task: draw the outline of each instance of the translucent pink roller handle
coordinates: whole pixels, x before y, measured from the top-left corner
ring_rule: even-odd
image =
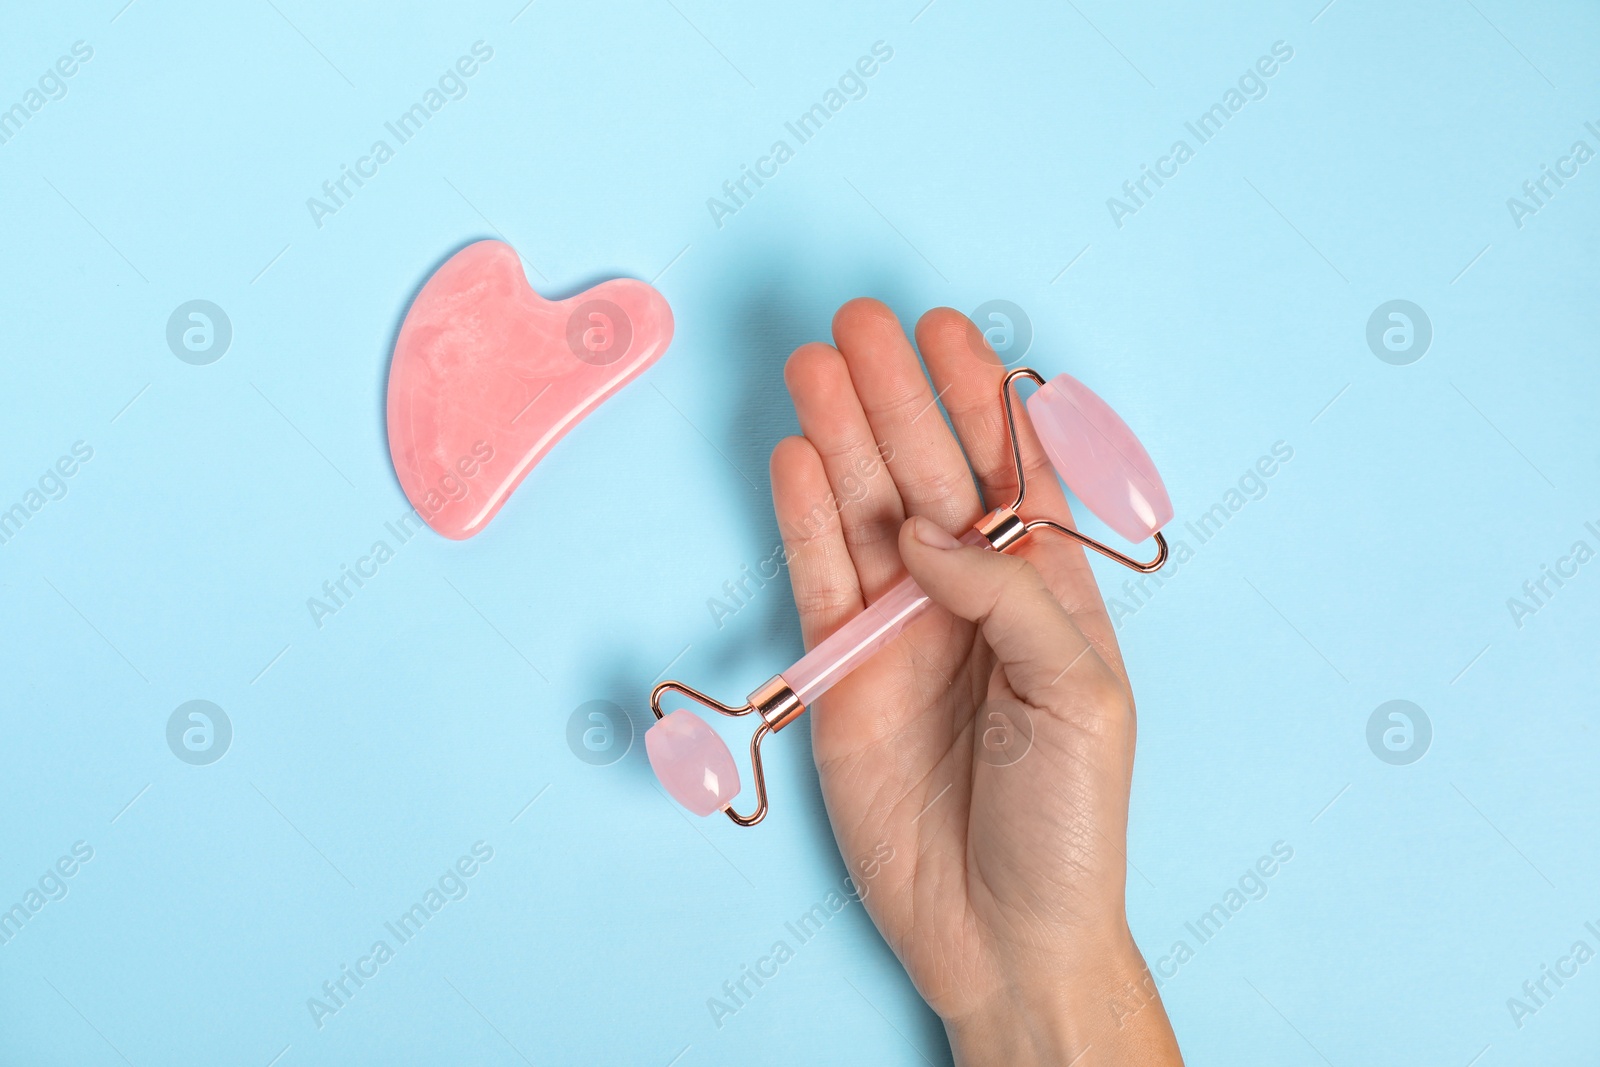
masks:
[[[810,651],[781,676],[806,707],[891,641],[930,604],[930,599],[908,575],[887,593]],[[964,544],[988,546],[989,542],[978,529],[972,528],[960,539]]]

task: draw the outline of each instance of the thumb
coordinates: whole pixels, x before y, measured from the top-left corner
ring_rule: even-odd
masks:
[[[908,570],[931,600],[957,616],[977,624],[1006,671],[1012,690],[1024,700],[1041,705],[1071,682],[1091,673],[1110,673],[1103,661],[1029,561],[960,541],[926,518],[914,517],[901,526],[898,549]]]

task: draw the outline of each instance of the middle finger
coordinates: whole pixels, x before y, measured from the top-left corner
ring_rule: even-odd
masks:
[[[888,307],[876,300],[858,299],[844,304],[834,318],[835,341],[844,357],[863,410],[876,438],[893,448],[887,461],[907,514],[932,519],[948,532],[959,533],[971,525],[980,515],[980,503],[967,460],[945,422],[938,401],[902,327]]]

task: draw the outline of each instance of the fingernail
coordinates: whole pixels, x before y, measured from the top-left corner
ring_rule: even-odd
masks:
[[[918,518],[915,523],[913,532],[917,540],[924,544],[937,549],[946,550],[961,547],[961,543],[955,538],[931,521],[924,518]]]

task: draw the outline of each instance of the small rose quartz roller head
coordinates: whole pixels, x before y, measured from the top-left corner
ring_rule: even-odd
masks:
[[[1019,368],[1007,374],[1000,385],[1018,487],[1014,502],[989,512],[961,538],[965,543],[1007,552],[1036,530],[1049,529],[1142,574],[1158,570],[1167,560],[1168,547],[1159,530],[1174,516],[1170,500],[1150,457],[1123,420],[1097,395],[1065,373],[1047,381],[1033,369]],[[796,720],[822,694],[893,639],[931,603],[909,575],[794,664],[756,689],[742,706],[729,706],[675,680],[662,681],[653,691],[649,702],[658,721],[645,734],[647,757],[666,791],[687,809],[703,817],[721,809],[736,825],[755,826],[769,810],[760,750],[763,740]],[[1040,386],[1025,404],[1050,464],[1084,505],[1122,537],[1133,543],[1153,537],[1158,551],[1150,562],[1141,562],[1050,519],[1020,517],[1026,488],[1013,402],[1013,385],[1026,377]],[[661,700],[673,691],[725,716],[759,715],[760,721],[749,743],[757,806],[746,816],[732,809],[740,789],[739,774],[728,746],[697,714],[684,708],[664,713]]]

